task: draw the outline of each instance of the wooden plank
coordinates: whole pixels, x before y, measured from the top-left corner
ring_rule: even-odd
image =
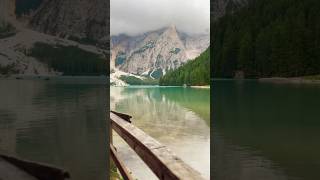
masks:
[[[8,162],[2,158],[0,156],[0,179],[3,180],[38,180],[38,179],[26,172]]]
[[[71,178],[70,177],[69,173],[65,171],[58,168],[54,167],[50,165],[42,164],[34,162],[23,160],[13,157],[2,155],[0,155],[0,157],[13,165],[24,171],[37,178],[37,179],[46,180],[63,180],[69,178]]]
[[[120,159],[113,145],[110,144],[110,148],[111,156],[113,160],[113,161],[119,170],[121,174],[124,179],[125,180],[134,180],[131,175],[130,173],[123,163]]]
[[[130,123],[131,123],[131,120],[129,120],[133,117],[132,116],[125,114],[113,111],[109,111],[112,113],[113,113],[123,119]]]
[[[196,171],[192,168],[186,164],[165,146],[160,143],[136,127],[122,119],[122,118],[111,112],[110,115],[112,128],[118,133],[149,167],[155,174],[159,179],[164,180],[176,180],[180,179],[189,180],[200,180],[204,178]]]
[[[109,123],[109,142],[112,146],[113,142],[113,129],[112,131],[111,123]]]

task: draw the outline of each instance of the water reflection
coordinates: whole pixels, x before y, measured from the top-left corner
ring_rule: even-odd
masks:
[[[133,124],[140,128],[148,134],[167,146],[172,150],[187,163],[202,173],[208,180],[210,176],[210,129],[209,125],[210,119],[210,91],[206,89],[198,89],[174,87],[128,87],[124,88],[120,87],[111,87],[111,109],[121,112],[129,114],[133,116]],[[144,165],[129,148],[122,148],[126,145],[117,138],[116,143],[119,152],[126,163],[133,172],[136,177],[140,179],[149,179],[153,177],[151,172]]]
[[[60,83],[46,82],[39,80],[0,80],[0,152],[17,156],[29,160],[52,164],[69,170],[73,179],[81,180],[94,179],[106,179],[107,171],[106,164],[107,160],[106,149],[106,115],[107,89],[102,85],[84,84],[78,83]]]
[[[231,179],[237,180],[240,179],[252,180],[250,179],[271,179],[275,180],[290,179],[302,179],[311,180],[320,178],[318,171],[320,168],[320,145],[319,141],[320,135],[319,107],[320,91],[320,86],[312,85],[300,85],[278,84],[259,83],[255,81],[246,81],[242,82],[228,81],[216,81],[213,91],[214,123],[213,130],[213,160],[212,167],[213,177],[218,180]]]

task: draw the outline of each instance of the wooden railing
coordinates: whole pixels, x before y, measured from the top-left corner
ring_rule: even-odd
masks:
[[[110,132],[110,151],[113,162],[115,163],[121,174],[124,179],[129,180],[133,179],[131,174],[126,167],[119,157],[115,148],[113,145],[112,134],[113,129],[120,137],[126,141],[126,142],[136,153],[153,172],[159,179],[164,180],[202,180],[203,178],[200,173],[193,169],[182,161],[182,160],[172,153],[168,148],[157,141],[148,135],[138,128],[131,124],[131,116],[111,111],[110,114],[111,121]]]

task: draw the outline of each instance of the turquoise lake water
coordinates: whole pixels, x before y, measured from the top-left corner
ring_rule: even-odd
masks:
[[[200,172],[206,179],[210,178],[210,89],[201,89],[177,87],[128,86],[130,87],[110,87],[110,94],[111,99],[110,109],[131,115],[133,124],[144,131],[152,137],[169,147],[175,154],[192,167]],[[156,179],[154,175],[125,143],[119,138],[115,137],[115,144],[122,158],[137,179],[148,179],[146,180]]]

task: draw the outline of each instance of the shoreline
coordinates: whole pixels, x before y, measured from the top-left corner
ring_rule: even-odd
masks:
[[[191,88],[204,89],[210,89],[210,85],[206,85],[204,86],[187,86]]]
[[[271,78],[259,78],[258,81],[261,82],[278,83],[282,84],[286,83],[295,84],[320,84],[320,80],[314,79],[307,79],[303,77],[286,78],[282,77],[273,77]]]
[[[30,75],[15,75],[7,77],[5,76],[0,76],[0,81],[7,81],[5,80],[14,81],[32,81],[52,83],[56,83],[73,84],[95,84],[108,85],[109,83],[109,78],[106,76],[53,76],[47,75],[49,76],[43,75],[36,75],[38,76]]]
[[[320,79],[314,79],[311,77],[308,76],[304,77],[293,77],[289,78],[283,77],[274,77],[266,78],[248,79],[231,79],[233,78],[227,79],[223,79],[217,78],[219,79],[213,79],[212,82],[219,81],[254,81],[264,83],[268,83],[285,84],[320,84]]]
[[[76,79],[87,78],[101,78],[108,79],[108,77],[104,75],[73,75],[75,76],[69,75],[9,75],[11,76],[4,75],[0,75],[0,79],[33,79],[43,79],[47,78],[58,79],[63,79],[72,78]]]
[[[182,88],[180,87],[186,88],[190,88],[205,89],[210,89],[210,85],[200,86],[167,86],[151,85],[133,85],[121,86],[117,86],[111,85],[111,87],[129,87],[133,88],[140,87],[145,87],[160,88],[173,87],[178,88]]]

